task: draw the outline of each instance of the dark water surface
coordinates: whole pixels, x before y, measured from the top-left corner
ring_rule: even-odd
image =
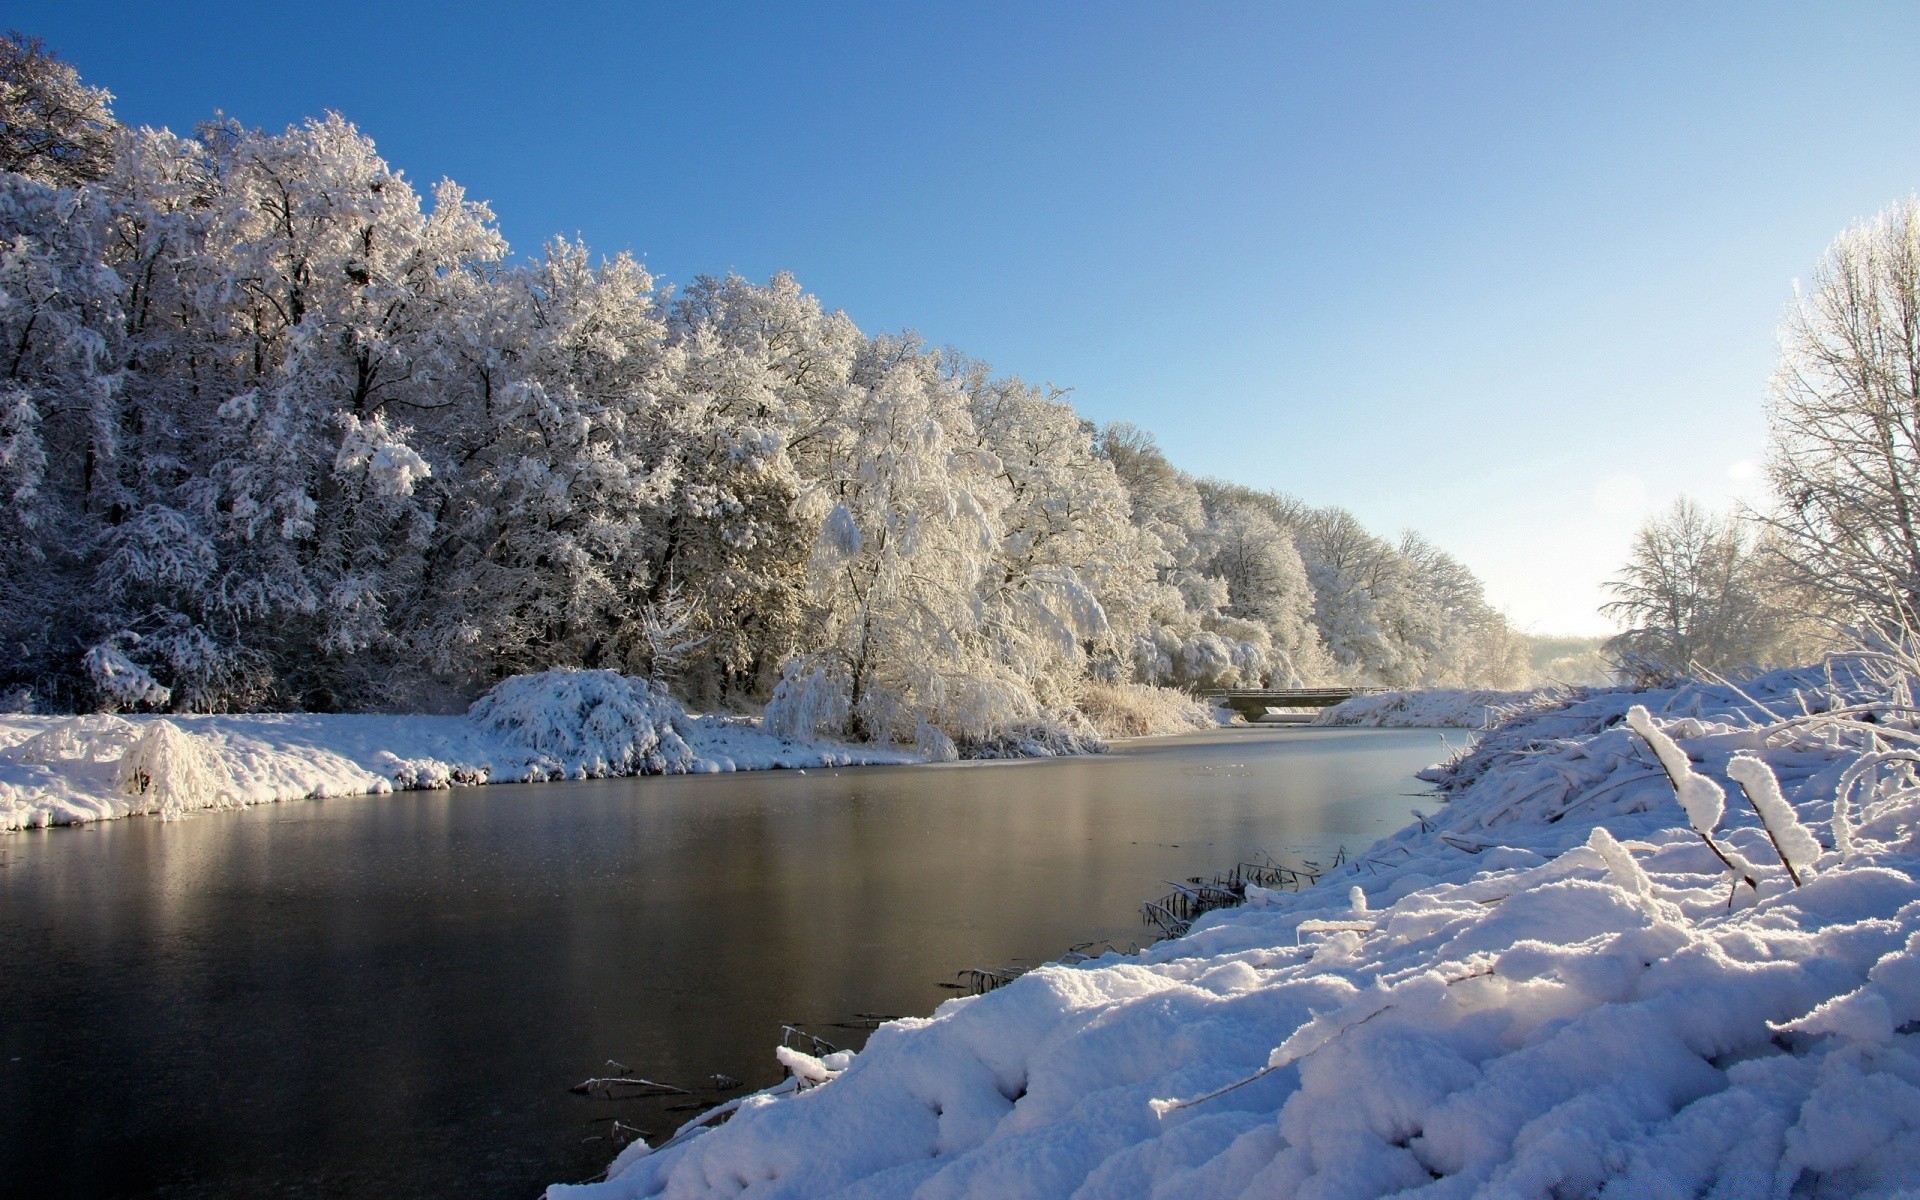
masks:
[[[596,1175],[616,1150],[610,1117],[659,1137],[693,1113],[667,1110],[687,1098],[602,1100],[567,1092],[613,1059],[652,1079],[687,1085],[720,1071],[759,1087],[779,1078],[771,1052],[787,1022],[845,1046],[863,1042],[854,1014],[928,1014],[960,968],[1055,958],[1074,942],[1146,940],[1137,909],[1173,879],[1215,872],[1263,849],[1284,861],[1361,847],[1409,820],[1414,770],[1443,755],[1436,732],[1258,728],[1125,744],[1108,757],[493,787],[292,803],[163,823],[150,817],[0,836],[0,1197],[536,1197],[544,1183]]]

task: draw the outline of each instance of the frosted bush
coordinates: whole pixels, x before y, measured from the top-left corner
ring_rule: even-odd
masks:
[[[609,671],[559,668],[503,680],[471,706],[468,716],[504,745],[527,753],[526,774],[534,778],[578,778],[691,772],[700,769],[701,761],[684,738],[690,722],[681,706],[658,685]]]
[[[105,714],[82,716],[64,720],[12,747],[0,756],[14,762],[47,765],[77,762],[116,762],[139,735],[137,728],[125,719]]]
[[[174,818],[194,809],[229,806],[236,803],[231,777],[218,751],[205,739],[186,732],[169,720],[149,721],[120,757],[116,774],[116,787],[122,794],[146,798],[163,818]]]
[[[859,701],[853,708],[852,729],[863,732],[868,740],[882,743],[911,741],[925,716],[927,705],[914,703],[907,693],[869,675]]]
[[[928,762],[949,762],[957,760],[960,756],[956,743],[943,731],[922,719],[917,724],[915,738],[915,748]]]
[[[850,684],[839,664],[823,658],[798,659],[788,664],[764,712],[763,729],[779,736],[803,739],[844,736],[851,715]]]
[[[407,758],[382,749],[373,756],[375,765],[399,790],[426,790],[445,789],[457,785],[473,785],[488,783],[489,771],[483,767],[449,763],[436,758],[425,757]]]
[[[1024,720],[1007,723],[981,733],[955,739],[960,758],[968,759],[1032,758],[1105,753],[1109,748],[1097,732],[1076,712],[1041,713]]]
[[[1011,673],[983,666],[971,670],[935,675],[930,671],[915,681],[915,695],[931,720],[962,744],[991,738],[1006,728],[1027,725],[1039,716],[1041,708],[1024,682]]]
[[[1083,685],[1077,699],[1077,707],[1102,737],[1111,738],[1162,735],[1211,728],[1215,724],[1209,706],[1189,694],[1175,689],[1135,683],[1095,683]]]
[[[83,657],[83,665],[92,683],[110,705],[127,706],[158,706],[166,704],[171,699],[171,690],[159,683],[145,668],[130,659],[115,640],[109,640],[90,648]]]

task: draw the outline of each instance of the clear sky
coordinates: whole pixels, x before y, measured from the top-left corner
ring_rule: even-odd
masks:
[[[1920,185],[1920,4],[1710,5],[725,4],[105,3],[12,0],[5,21],[42,38],[116,95],[120,119],[186,129],[218,110],[267,128],[337,108],[419,183],[450,176],[493,205],[518,251],[563,232],[605,251],[631,249],[668,281],[733,270],[758,279],[784,268],[867,329],[911,328],[1031,379],[1068,387],[1085,416],[1144,424],[1185,468],[1348,507],[1383,534],[1416,527],[1480,572],[1494,601],[1534,632],[1604,632],[1594,608],[1638,521],[1682,491],[1721,505],[1758,490],[1751,469],[1764,450],[1763,400],[1781,311],[1832,235]]]

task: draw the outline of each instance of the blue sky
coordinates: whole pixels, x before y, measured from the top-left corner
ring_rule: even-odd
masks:
[[[1764,450],[1763,401],[1780,313],[1833,234],[1920,186],[1920,5],[1717,5],[703,4],[118,4],[13,2],[6,21],[47,41],[116,96],[120,119],[185,129],[217,110],[267,128],[337,108],[419,183],[450,176],[493,205],[518,251],[576,232],[600,251],[631,249],[668,281],[733,270],[759,279],[783,268],[868,329],[910,327],[1033,380],[1068,386],[1084,415],[1144,424],[1183,467],[1350,508],[1382,533],[1417,527],[1481,573],[1495,602],[1535,632],[1603,632],[1594,608],[1637,523],[1683,490],[1719,505],[1757,492],[1750,465]]]

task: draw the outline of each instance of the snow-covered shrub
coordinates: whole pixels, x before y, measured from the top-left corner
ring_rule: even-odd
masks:
[[[165,705],[171,697],[171,690],[161,684],[143,667],[127,656],[115,639],[96,644],[83,655],[83,663],[88,675],[101,697],[110,705],[135,707]]]
[[[487,783],[490,772],[484,767],[450,763],[435,758],[402,756],[383,750],[374,755],[375,766],[400,790],[431,790]]]
[[[72,762],[119,762],[126,749],[140,736],[137,727],[121,718],[104,713],[66,719],[6,750],[0,756],[14,762],[47,765]]]
[[[1091,682],[1082,686],[1077,697],[1077,707],[1102,737],[1114,738],[1162,735],[1211,728],[1216,724],[1208,705],[1183,691],[1144,684]]]
[[[528,775],[538,778],[578,778],[690,772],[699,769],[700,759],[684,739],[689,720],[680,705],[658,685],[609,671],[558,668],[535,674],[512,677],[496,685],[469,708],[469,718],[507,745],[526,752]]]
[[[915,733],[915,749],[929,762],[951,762],[960,759],[959,750],[952,738],[939,728],[922,719],[918,722]]]
[[[219,752],[205,739],[184,731],[171,721],[156,719],[145,723],[119,759],[115,786],[125,795],[145,797],[163,818],[177,817],[191,810],[235,805],[232,779]]]
[[[844,670],[832,658],[822,657],[795,660],[787,665],[763,714],[763,728],[779,736],[803,739],[819,737],[836,738],[845,736],[851,714],[850,683]]]
[[[1105,753],[1109,748],[1098,732],[1075,710],[1040,712],[1029,718],[1004,723],[954,739],[960,758],[967,759],[1033,758]]]

